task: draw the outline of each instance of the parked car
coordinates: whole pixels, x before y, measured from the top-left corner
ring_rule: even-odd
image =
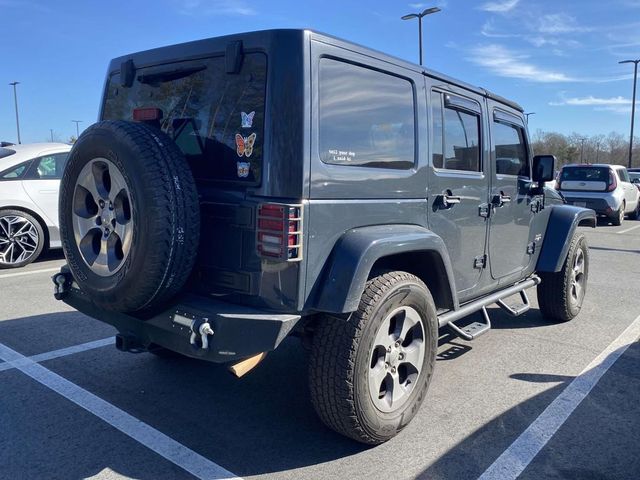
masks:
[[[47,248],[60,248],[58,213],[58,197],[60,180],[71,146],[60,143],[33,143],[0,147],[0,268],[14,268],[21,267],[32,262]]]
[[[424,399],[435,364],[439,327],[446,327],[468,341],[491,329],[486,306],[497,302],[514,317],[530,308],[525,290],[536,285],[541,312],[550,322],[571,321],[580,311],[587,286],[589,250],[578,225],[595,225],[594,211],[565,204],[557,193],[547,196],[544,183],[553,179],[555,158],[532,155],[522,106],[495,94],[358,45],[307,30],[273,30],[209,39],[128,55],[110,62],[99,121],[84,132],[73,147],[61,184],[60,211],[61,236],[68,264],[54,278],[56,297],[80,311],[117,327],[116,346],[123,351],[171,352],[228,365],[237,376],[247,373],[288,335],[298,335],[310,349],[309,379],[312,404],[327,426],[362,443],[377,444],[390,439],[410,422]],[[458,323],[476,310],[484,312],[483,321]],[[501,301],[516,293],[523,302],[516,309]]]
[[[640,171],[632,171],[630,168],[628,171],[631,182],[633,184],[640,190]]]
[[[568,203],[577,206],[593,209],[598,215],[607,217],[615,225],[621,225],[626,214],[632,219],[637,219],[640,215],[640,192],[632,184],[629,174],[624,166],[604,164],[574,164],[564,166],[561,171],[558,184],[558,188]]]

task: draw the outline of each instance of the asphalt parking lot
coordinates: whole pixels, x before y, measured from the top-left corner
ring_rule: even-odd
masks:
[[[568,324],[545,324],[536,307],[535,292],[529,291],[534,308],[523,317],[511,318],[495,307],[490,310],[495,329],[471,343],[442,334],[434,379],[422,410],[402,434],[380,447],[368,448],[345,439],[323,427],[311,408],[306,382],[306,353],[296,340],[289,340],[246,377],[237,381],[223,367],[186,359],[161,359],[149,354],[124,354],[112,347],[114,330],[53,300],[50,276],[64,261],[56,253],[19,271],[0,272],[0,479],[133,478],[137,479],[242,478],[298,479],[303,478],[441,479],[500,478],[637,479],[640,475],[640,222],[627,221],[620,227],[605,225],[585,230],[590,244],[591,269],[586,300],[578,318]]]

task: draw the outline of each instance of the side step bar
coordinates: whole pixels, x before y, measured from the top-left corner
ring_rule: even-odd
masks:
[[[486,307],[491,304],[496,303],[508,313],[513,316],[518,316],[524,313],[530,309],[530,304],[527,296],[525,290],[531,287],[538,285],[541,281],[539,277],[534,275],[530,278],[508,288],[482,298],[473,301],[464,305],[460,309],[445,313],[439,316],[439,327],[447,325],[459,336],[464,339],[469,341],[474,339],[487,331],[491,328],[491,324]],[[484,322],[474,322],[464,327],[458,327],[454,322],[479,310],[483,311]],[[515,308],[505,303],[504,299],[515,294],[520,294],[523,305]]]

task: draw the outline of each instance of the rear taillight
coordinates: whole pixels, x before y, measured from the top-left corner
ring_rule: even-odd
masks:
[[[257,248],[259,256],[288,261],[298,261],[302,259],[302,244],[303,238],[302,229],[303,225],[302,218],[302,205],[279,204],[273,203],[266,203],[258,205],[257,214]]]
[[[607,190],[608,191],[610,192],[615,190],[617,187],[617,180],[615,174],[611,171],[610,170],[609,177],[609,184]]]

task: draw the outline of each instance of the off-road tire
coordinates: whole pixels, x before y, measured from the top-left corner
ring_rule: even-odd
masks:
[[[44,229],[38,220],[28,213],[20,210],[6,209],[2,209],[0,212],[0,218],[5,217],[21,217],[31,223],[35,229],[38,238],[36,247],[29,257],[21,261],[13,263],[0,261],[0,269],[20,268],[29,264],[36,260],[42,253],[45,248],[46,241]],[[4,238],[4,232],[1,233],[0,238]]]
[[[123,121],[104,121],[93,125],[83,132],[71,151],[61,183],[59,209],[62,244],[71,272],[82,290],[102,309],[123,312],[150,312],[164,305],[183,287],[194,265],[199,241],[200,222],[198,197],[193,176],[184,156],[172,140],[158,129],[145,124]],[[131,217],[134,221],[130,248],[122,266],[112,275],[97,275],[83,258],[74,235],[73,218],[73,206],[75,187],[82,168],[91,160],[104,158],[117,167],[123,176],[130,194]]]
[[[412,274],[398,271],[390,271],[373,276],[367,283],[357,311],[350,314],[348,318],[339,318],[327,315],[319,319],[314,335],[309,364],[309,379],[312,403],[321,420],[329,427],[339,433],[363,443],[373,445],[385,442],[401,431],[416,414],[425,396],[433,371],[437,346],[437,314],[431,294],[424,283]],[[384,413],[376,408],[369,395],[366,370],[369,366],[375,334],[389,311],[405,304],[415,309],[423,320],[425,353],[421,371],[407,400],[395,411]]]
[[[621,206],[619,211],[617,211],[615,216],[611,218],[611,221],[614,226],[621,226],[624,220],[626,204],[624,201]]]
[[[581,310],[586,290],[589,266],[589,252],[585,235],[577,232],[572,238],[566,259],[561,270],[557,272],[540,272],[541,283],[537,287],[537,296],[540,309],[544,318],[553,322],[566,322],[572,320]],[[572,274],[579,249],[584,257],[584,288],[581,297],[578,302],[572,301]]]

